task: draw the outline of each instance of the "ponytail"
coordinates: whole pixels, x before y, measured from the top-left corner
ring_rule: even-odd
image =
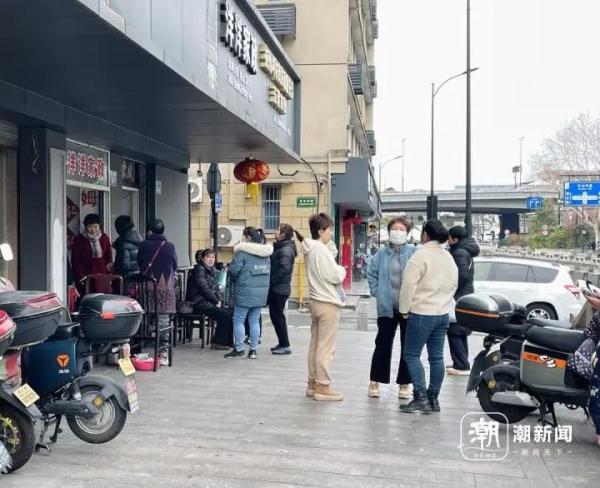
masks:
[[[246,227],[243,232],[244,236],[250,239],[251,242],[255,243],[264,244],[267,242],[265,234],[262,229],[257,229],[253,227]]]
[[[302,243],[304,241],[304,237],[301,233],[296,230],[294,230],[294,232],[298,241]]]

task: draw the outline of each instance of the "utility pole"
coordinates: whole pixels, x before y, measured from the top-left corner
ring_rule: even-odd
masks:
[[[472,236],[472,212],[471,189],[471,15],[470,0],[467,0],[467,67],[466,71],[467,81],[467,94],[466,135],[466,193],[465,198],[466,202],[465,215],[465,225],[468,236]]]
[[[522,135],[519,139],[519,169],[520,167],[519,174],[519,187],[523,186],[522,185],[522,176],[523,166],[522,162],[523,152],[523,142],[524,138]]]
[[[402,138],[402,156],[403,154],[402,162],[402,166],[401,185],[401,191],[404,192],[405,190],[405,146],[406,138]]]

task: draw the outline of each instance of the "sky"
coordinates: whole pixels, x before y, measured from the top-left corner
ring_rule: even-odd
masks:
[[[550,137],[567,121],[584,111],[598,117],[600,109],[600,0],[471,0],[472,48],[472,66],[480,69],[472,75],[472,184],[509,184],[513,182],[512,167],[519,164],[519,138],[523,137],[523,164],[538,149],[544,138]],[[376,44],[376,61],[378,92],[375,107],[376,163],[381,163],[402,153],[402,139],[405,138],[405,190],[429,189],[430,161],[431,82],[437,83],[466,70],[466,0],[378,0],[379,38]],[[435,189],[450,189],[465,183],[466,79],[461,77],[446,84],[436,96],[435,125]],[[385,165],[382,186],[400,189],[402,159]]]

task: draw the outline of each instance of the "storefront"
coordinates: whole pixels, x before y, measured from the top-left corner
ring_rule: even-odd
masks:
[[[165,221],[167,238],[175,244],[180,264],[185,265],[190,262],[190,208],[187,171],[191,162],[233,163],[250,155],[276,164],[298,162],[300,80],[284,51],[250,2],[243,0],[199,0],[191,2],[166,2],[115,0],[109,2],[29,0],[25,2],[0,3],[0,29],[3,33],[0,69],[0,119],[8,122],[18,136],[8,147],[0,138],[0,235],[10,240],[20,259],[11,272],[23,289],[50,289],[64,296],[68,280],[68,248],[88,213],[100,214],[105,232],[113,242],[116,237],[115,220],[119,215],[130,215],[142,233],[148,218],[157,217]]]
[[[18,219],[17,176],[17,155],[18,131],[16,125],[0,120],[0,243],[9,243],[14,248],[18,248]],[[0,262],[0,275],[8,278],[14,283],[18,283],[18,255],[16,260],[9,262]]]

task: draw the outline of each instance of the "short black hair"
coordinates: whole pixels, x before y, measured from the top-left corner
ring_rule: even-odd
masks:
[[[206,249],[196,251],[195,256],[195,260],[198,264],[209,255],[215,255],[215,253],[214,249],[210,248],[206,248]]]
[[[165,227],[164,223],[161,219],[153,218],[148,221],[147,227],[153,234],[162,235],[163,235],[165,231]]]
[[[329,228],[334,226],[334,221],[325,213],[319,213],[312,215],[309,219],[309,226],[311,233],[312,238],[316,240],[319,238],[319,231],[323,231]]]
[[[460,225],[457,225],[452,227],[448,230],[449,236],[460,241],[468,237],[468,234],[465,227]]]
[[[99,215],[91,213],[91,214],[86,215],[86,216],[83,223],[85,228],[89,225],[97,224],[100,225],[101,221]]]
[[[422,231],[428,235],[430,239],[438,242],[441,244],[447,242],[449,236],[448,231],[444,226],[441,221],[433,219],[426,221],[423,227]]]
[[[126,215],[120,215],[115,221],[115,228],[120,236],[126,233],[130,230],[134,228],[134,223],[131,217]]]

